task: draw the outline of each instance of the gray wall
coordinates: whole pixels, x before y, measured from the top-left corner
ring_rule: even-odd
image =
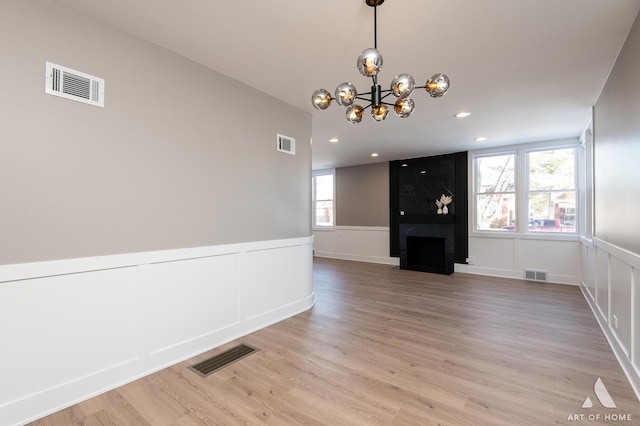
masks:
[[[640,23],[637,19],[596,104],[594,115],[594,155],[595,231],[594,236],[640,255],[640,84]]]
[[[374,226],[389,227],[389,166],[387,162],[340,168],[336,169],[336,226]]]
[[[0,264],[15,263],[309,236],[310,232],[311,118],[306,113],[168,51],[101,24],[49,0],[1,0],[0,5],[0,131]],[[44,94],[45,60],[106,79],[106,108],[102,109]],[[276,132],[296,138],[296,156],[276,152]]]

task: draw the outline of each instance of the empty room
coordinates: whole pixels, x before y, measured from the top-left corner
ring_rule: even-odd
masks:
[[[640,107],[640,0],[436,1],[401,0],[297,1],[1,0],[0,5],[0,295],[0,425],[461,425],[638,424],[640,420]]]

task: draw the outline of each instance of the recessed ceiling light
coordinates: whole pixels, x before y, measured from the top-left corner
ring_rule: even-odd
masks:
[[[489,138],[486,137],[478,137],[474,139],[476,142],[480,142],[485,141]]]
[[[464,118],[469,116],[472,114],[469,112],[460,112],[454,115],[457,118]]]
[[[421,174],[426,174],[426,171],[422,170],[424,171],[420,171]]]
[[[408,167],[408,164],[407,163],[403,163],[402,165],[401,163],[401,167]]]
[[[372,153],[371,156],[374,157],[378,157],[379,154],[377,153]]]
[[[335,143],[339,142],[339,139],[337,138],[333,138],[328,140],[330,141],[328,142]]]

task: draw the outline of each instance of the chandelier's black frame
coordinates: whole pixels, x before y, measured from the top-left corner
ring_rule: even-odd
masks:
[[[383,105],[393,106],[396,104],[394,103],[383,102],[384,99],[391,95],[392,90],[388,89],[382,90],[381,86],[377,82],[377,74],[372,77],[373,84],[370,92],[358,93],[357,99],[369,102],[372,102],[363,108],[363,110],[373,106]],[[374,47],[377,51],[377,7],[385,2],[385,0],[365,0],[365,3],[369,6],[374,8]],[[414,90],[417,89],[424,89],[428,86],[424,85],[425,86],[415,86]],[[359,96],[370,95],[369,98]]]

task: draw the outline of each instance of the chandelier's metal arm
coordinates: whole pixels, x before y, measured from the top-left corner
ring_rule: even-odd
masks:
[[[385,89],[387,90],[380,90],[379,93],[388,93],[383,97],[389,96],[389,95],[391,91],[390,89]],[[358,95],[370,95],[374,92],[369,91],[371,92],[366,92],[362,93],[358,92]]]
[[[391,91],[392,90],[384,90],[380,92],[382,93],[389,92],[387,93],[383,96],[382,97],[381,99],[385,99],[386,98],[392,94]]]
[[[374,103],[372,102],[371,101],[371,96],[373,93],[371,90],[370,92],[360,93],[359,92],[355,99],[371,102],[369,106]],[[385,89],[387,90],[379,90],[378,92],[380,95],[385,94],[379,98],[381,101],[386,98],[392,94],[390,89]],[[394,105],[389,103],[381,102],[383,104],[390,105]],[[364,96],[368,96],[369,97],[364,97]]]

